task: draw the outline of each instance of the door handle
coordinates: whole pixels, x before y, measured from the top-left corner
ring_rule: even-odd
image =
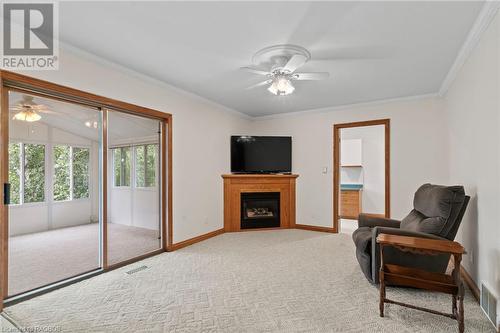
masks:
[[[11,184],[9,183],[4,183],[4,205],[9,205],[10,203],[10,198]]]

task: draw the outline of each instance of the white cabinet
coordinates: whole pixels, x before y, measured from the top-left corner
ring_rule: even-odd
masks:
[[[346,139],[341,141],[341,149],[340,153],[341,157],[341,166],[362,166],[362,139]]]

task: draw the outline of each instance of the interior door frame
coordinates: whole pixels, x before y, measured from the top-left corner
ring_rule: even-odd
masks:
[[[339,197],[340,189],[340,156],[341,152],[340,137],[340,133],[341,129],[359,127],[382,125],[384,126],[385,168],[385,211],[384,215],[386,218],[390,218],[390,141],[390,119],[377,119],[375,120],[364,121],[336,124],[333,125],[333,163],[334,167],[333,174],[333,232],[338,233],[339,231],[339,203],[340,195]]]
[[[0,161],[0,198],[0,257],[0,312],[4,306],[4,301],[8,295],[8,241],[9,237],[8,224],[8,206],[4,204],[4,184],[8,182],[9,105],[8,100],[8,92],[12,90],[99,109],[103,118],[101,131],[102,139],[102,184],[100,201],[102,202],[101,229],[102,241],[101,267],[100,272],[104,272],[172,249],[173,211],[172,203],[173,183],[173,174],[172,169],[173,159],[172,141],[173,137],[172,124],[172,114],[97,95],[24,75],[7,71],[0,70]],[[160,249],[113,265],[108,265],[107,258],[107,139],[107,109],[156,119],[161,122],[161,147],[160,158],[161,162],[160,181],[160,192],[162,203],[160,212],[162,241]],[[77,281],[77,279],[70,278],[71,282],[57,282],[52,289]],[[50,286],[45,288],[40,293],[50,290]],[[26,297],[33,297],[32,293]]]

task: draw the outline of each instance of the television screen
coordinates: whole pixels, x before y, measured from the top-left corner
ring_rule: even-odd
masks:
[[[291,137],[265,136],[231,136],[231,173],[291,173]]]

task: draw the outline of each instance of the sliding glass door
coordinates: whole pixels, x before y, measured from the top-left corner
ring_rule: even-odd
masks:
[[[0,310],[4,305],[3,301],[16,301],[33,294],[88,276],[162,252],[172,243],[171,226],[172,205],[171,168],[171,115],[162,112],[91,94],[13,73],[0,71],[0,171],[3,199],[0,203],[0,264],[2,277],[0,285]]]
[[[101,136],[101,110],[24,92],[11,90],[8,94],[9,108],[8,179],[10,185],[8,211],[8,296],[15,295],[100,268],[100,239],[99,188]]]
[[[107,264],[112,265],[153,252],[162,248],[161,197],[161,121],[120,112],[107,110],[107,150],[107,175]]]

